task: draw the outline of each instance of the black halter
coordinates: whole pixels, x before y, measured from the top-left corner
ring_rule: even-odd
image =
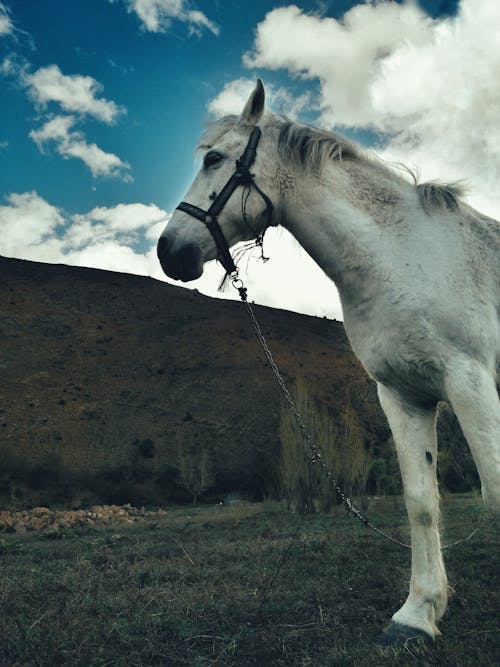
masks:
[[[262,133],[259,127],[255,126],[251,134],[247,145],[242,155],[236,162],[236,170],[224,186],[220,193],[213,198],[213,202],[207,210],[202,209],[186,202],[181,202],[177,208],[204,223],[215,241],[219,255],[219,260],[228,274],[234,274],[237,270],[229,250],[229,246],[218,221],[218,216],[224,208],[234,191],[240,186],[253,186],[264,201],[266,206],[267,226],[271,224],[273,205],[268,196],[262,192],[255,182],[254,175],[249,170],[255,160],[257,147]],[[246,214],[242,211],[244,219]]]

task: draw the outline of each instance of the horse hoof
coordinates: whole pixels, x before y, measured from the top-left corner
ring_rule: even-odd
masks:
[[[422,643],[428,640],[433,640],[433,638],[423,630],[406,625],[401,624],[393,621],[383,633],[378,643],[383,647],[391,647],[395,648],[404,646],[410,643]]]

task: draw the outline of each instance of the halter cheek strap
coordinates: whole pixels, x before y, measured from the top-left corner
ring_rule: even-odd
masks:
[[[256,125],[252,131],[247,145],[242,155],[236,162],[236,169],[219,194],[215,196],[213,202],[207,210],[186,202],[181,202],[177,208],[204,223],[215,241],[219,254],[218,258],[228,274],[234,274],[237,270],[229,250],[229,246],[218,221],[218,216],[221,212],[236,189],[240,186],[254,187],[265,203],[266,207],[267,224],[270,225],[272,217],[273,205],[270,199],[257,185],[254,180],[254,176],[250,171],[250,167],[255,162],[257,148],[262,132]]]

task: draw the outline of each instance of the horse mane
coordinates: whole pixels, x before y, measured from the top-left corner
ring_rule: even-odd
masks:
[[[362,158],[362,154],[356,145],[336,133],[293,122],[287,119],[275,117],[279,121],[275,124],[279,127],[278,149],[285,160],[290,160],[298,164],[303,168],[309,171],[319,171],[325,161],[349,159],[354,160]]]
[[[416,184],[416,187],[420,202],[426,213],[430,214],[435,210],[447,210],[453,212],[459,211],[461,207],[461,198],[464,193],[464,188],[462,184],[458,183],[430,182]]]
[[[264,126],[278,131],[278,150],[284,162],[292,162],[308,173],[318,173],[326,162],[333,160],[340,161],[348,160],[364,162],[395,176],[399,175],[403,172],[410,176],[416,189],[421,206],[427,214],[445,210],[456,212],[461,208],[461,198],[465,191],[461,184],[434,181],[419,183],[415,172],[405,165],[399,164],[395,165],[385,161],[342,136],[336,133],[293,121],[283,116],[267,113],[264,118]],[[238,120],[238,115],[227,115],[207,125],[198,145],[198,150],[206,150],[211,148],[229,131],[234,127]]]
[[[458,183],[432,182],[419,183],[415,172],[404,164],[391,164],[372,154],[336,133],[320,129],[304,124],[295,123],[287,119],[276,116],[270,124],[279,127],[278,148],[283,158],[295,162],[308,171],[319,171],[325,162],[329,160],[345,160],[364,161],[393,174],[402,172],[410,176],[414,183],[421,204],[426,213],[430,214],[434,211],[441,210],[458,211],[461,205],[460,198],[464,192],[463,186]]]
[[[361,158],[361,150],[357,148],[355,144],[335,133],[319,129],[312,126],[291,121],[284,117],[269,113],[265,117],[264,124],[266,128],[279,130],[278,141],[278,149],[283,159],[288,162],[294,162],[304,169],[313,171],[320,169],[324,162],[330,159],[352,159]],[[227,115],[207,125],[198,145],[198,150],[205,150],[211,148],[229,131],[234,127],[238,120],[238,115]]]

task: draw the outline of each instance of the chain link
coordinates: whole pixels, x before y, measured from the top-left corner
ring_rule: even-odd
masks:
[[[328,479],[329,484],[333,487],[337,495],[341,500],[346,511],[351,514],[369,528],[385,539],[405,549],[411,550],[411,546],[386,533],[375,525],[355,507],[352,501],[346,494],[328,467],[322,456],[319,448],[313,440],[298,408],[294,400],[276,363],[252,308],[247,298],[247,291],[236,270],[230,277],[233,286],[237,290],[246,309],[270,367],[301,433],[309,449],[311,457],[311,463],[319,465]]]

